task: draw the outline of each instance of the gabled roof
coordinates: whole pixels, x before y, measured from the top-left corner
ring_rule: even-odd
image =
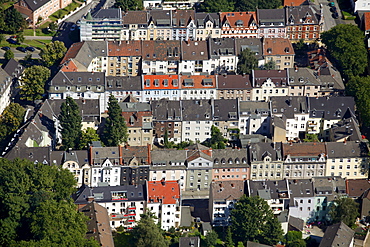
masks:
[[[146,165],[150,164],[150,154],[151,150],[150,149],[150,145],[146,145],[148,146],[119,146],[122,158],[122,164],[124,165],[128,165],[128,164],[131,159],[135,157],[135,158],[141,163],[136,165]]]
[[[285,7],[286,15],[285,13],[286,21],[286,25],[304,25],[309,24],[318,25],[320,22],[320,10],[318,10],[316,6],[312,5],[301,5],[299,6],[287,6]]]
[[[252,23],[252,22],[256,23],[257,21],[256,12],[221,12],[220,15],[220,21],[221,19],[223,26],[226,22],[228,24],[230,28],[248,28]]]
[[[290,179],[288,180],[290,193],[291,195],[291,199],[294,199],[295,197],[299,198],[304,197],[314,197],[314,192],[313,181],[310,179]]]
[[[293,86],[296,85],[302,86],[317,85],[321,85],[321,83],[319,79],[318,78],[318,73],[311,69],[307,68],[289,68],[288,70],[287,68],[289,79],[289,85]]]
[[[181,113],[182,109],[181,108],[180,101],[171,101],[164,99],[162,99],[158,101],[152,101],[151,105],[152,109],[153,116],[153,120],[158,121],[165,121],[169,120],[182,121],[181,117]]]
[[[272,181],[268,180],[264,181],[257,181],[247,180],[247,191],[248,196],[259,196],[266,200],[273,199],[288,199],[289,197],[288,189],[287,184],[287,180],[280,180]]]
[[[26,3],[32,11],[34,11],[40,8],[46,4],[47,4],[52,1],[48,0],[22,0],[26,2]]]
[[[308,107],[306,97],[300,96],[286,96],[280,97],[272,96],[274,97],[270,97],[272,114],[275,115],[283,115],[287,117],[288,119],[292,119],[297,114],[308,114]]]
[[[147,17],[147,11],[128,11],[123,13],[123,24],[143,24],[147,25],[148,20]]]
[[[216,88],[216,76],[214,75],[183,75],[180,77],[181,83],[181,88],[184,89],[203,89]]]
[[[15,59],[11,58],[6,64],[3,68],[6,73],[10,76],[14,78],[18,78],[22,75],[25,68],[18,62]]]
[[[214,100],[213,109],[213,115],[214,113],[213,120],[216,121],[238,121],[239,117],[238,100],[236,99],[216,99]]]
[[[80,111],[80,115],[81,115],[83,119],[90,116],[99,117],[101,112],[100,110],[99,103],[99,99],[74,99],[74,100],[78,106]],[[61,111],[61,106],[65,101],[65,99],[54,99],[52,100],[48,100],[49,103],[53,111],[56,116],[60,116],[59,115]]]
[[[283,155],[285,158],[288,154],[292,157],[316,157],[322,154],[326,154],[326,150],[325,143],[318,142],[320,143],[312,142],[309,142],[305,143],[297,143],[283,144]]]
[[[106,91],[140,91],[142,90],[142,86],[141,77],[139,76],[107,76],[106,79]]]
[[[326,120],[332,120],[337,119],[339,120],[345,117],[350,117],[355,111],[355,102],[353,97],[336,96],[338,97],[309,97],[308,99],[307,97],[310,111],[310,117],[315,118],[322,118]]]
[[[147,89],[163,90],[180,89],[179,75],[144,75],[143,78],[143,88],[149,90]]]
[[[189,23],[190,21],[195,19],[195,11],[193,10],[176,9],[172,11],[172,25],[174,28],[181,27],[186,27]]]
[[[253,83],[253,87],[261,87],[265,81],[266,82],[269,78],[273,84],[274,83],[276,87],[288,87],[288,82],[287,84],[288,79],[287,70],[254,70],[252,76]]]
[[[160,202],[163,204],[175,204],[180,202],[180,186],[178,182],[179,181],[167,181],[161,180],[163,181],[149,181],[147,182],[148,198],[148,203],[156,203]]]
[[[329,131],[330,131],[330,140],[336,142],[340,141],[344,141],[344,139],[347,141],[362,141],[362,136],[359,128],[359,124],[355,116],[350,116],[352,117],[346,118],[332,125]]]
[[[181,101],[182,105],[182,120],[185,121],[210,121],[212,118],[212,104],[211,100],[201,99],[197,100],[183,100]]]
[[[345,224],[342,222],[335,224],[327,227],[323,237],[320,243],[319,247],[337,246],[348,247],[352,243],[354,236],[354,231]]]
[[[212,39],[208,39],[209,53],[210,57],[212,58],[216,58],[220,56],[232,56],[236,55],[235,43],[235,39],[231,38],[216,38]]]
[[[196,11],[195,16],[196,23],[195,23],[198,28],[201,26],[205,27],[206,22],[211,21],[214,25],[214,27],[218,28],[220,24],[220,20],[219,13],[207,13],[197,12]]]
[[[257,9],[257,13],[258,21],[259,25],[266,25],[267,29],[269,27],[272,22],[275,25],[280,25],[280,23],[284,24],[285,20],[285,13],[284,9]]]
[[[5,158],[11,160],[18,159],[16,158],[30,160],[31,162],[38,163],[42,163],[47,165],[51,165],[50,162],[51,147],[30,147],[20,146],[16,146],[10,150],[4,157]]]
[[[263,55],[266,56],[290,56],[295,55],[295,53],[292,44],[290,40],[285,38],[264,38],[263,41]]]
[[[167,61],[180,60],[180,51],[181,53],[180,47],[181,41],[173,40],[145,40],[141,42],[143,42],[142,55],[143,60],[156,61]]]
[[[219,168],[242,167],[249,167],[248,162],[247,153],[245,149],[216,149],[212,150],[212,156],[214,164],[214,168],[219,167]]]
[[[49,85],[65,86],[80,85],[96,85],[104,87],[105,85],[105,73],[103,72],[67,72],[59,71],[53,78],[49,83]]]
[[[337,158],[353,158],[368,157],[369,150],[365,142],[345,141],[347,142],[328,142],[326,143],[327,155],[328,159]]]
[[[123,112],[147,112],[147,111],[151,112],[151,107],[149,103],[147,102],[120,102],[117,104],[119,104]]]
[[[263,161],[267,153],[270,158],[272,162],[279,161],[283,162],[282,151],[282,143],[279,142],[275,143],[269,143],[262,142],[258,143],[255,143],[251,144],[248,150],[250,158],[251,163],[253,163]],[[263,153],[267,152],[265,155]]]
[[[263,58],[263,46],[262,39],[258,38],[250,38],[246,39],[237,39],[235,40],[236,44],[236,55],[240,55],[243,50],[247,48],[251,50],[255,55],[258,60],[262,60]]]

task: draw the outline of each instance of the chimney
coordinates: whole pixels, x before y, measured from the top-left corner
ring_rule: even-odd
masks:
[[[87,201],[89,203],[93,202],[94,200],[94,196],[88,196]]]

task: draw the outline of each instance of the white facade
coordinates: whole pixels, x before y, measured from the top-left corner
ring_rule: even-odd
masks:
[[[269,77],[260,87],[254,87],[252,90],[252,101],[259,101],[263,100],[264,101],[268,101],[270,96],[287,96],[288,94],[288,88],[277,87],[271,80]]]
[[[211,137],[211,126],[213,125],[213,121],[209,120],[211,121],[183,121],[182,124],[181,137],[182,141],[189,141],[189,140],[202,142]]]
[[[295,118],[293,119],[285,119],[286,121],[286,136],[288,140],[291,140],[295,138],[299,138],[299,133],[301,132],[305,132],[307,127],[307,120],[309,116],[309,114],[302,113],[300,114],[295,114]],[[282,118],[286,118],[284,114]]]
[[[151,100],[158,100],[162,99],[175,100],[180,100],[180,90],[178,89],[161,89],[157,88],[159,89],[147,89],[143,90],[142,95],[141,102],[148,102]]]
[[[91,169],[91,187],[98,187],[100,182],[101,183],[108,183],[109,186],[119,186],[120,184],[121,172],[121,166],[115,165],[112,164],[109,159],[106,159],[101,166],[93,166]]]
[[[149,181],[160,181],[163,179],[166,181],[178,181],[180,188],[181,191],[185,190],[186,173],[185,169],[175,169],[171,170],[167,169],[159,170],[156,167],[156,170],[151,169],[149,173]],[[178,163],[178,165],[182,165],[183,167],[184,163]],[[172,163],[174,164],[173,166],[177,165],[176,163]]]
[[[154,219],[157,224],[159,220],[160,222],[161,228],[164,230],[168,231],[171,227],[178,228],[180,225],[181,214],[180,210],[181,206],[174,204],[165,204],[158,202],[148,202],[148,209],[159,219]]]
[[[184,88],[180,91],[181,95],[180,96],[182,100],[201,99],[212,99],[216,98],[216,89],[214,88],[194,88],[188,89]]]
[[[178,70],[178,61],[149,61],[146,60],[142,61],[142,73],[145,74],[163,73],[164,74],[177,74]]]
[[[67,161],[62,164],[62,168],[65,169],[69,170],[74,176],[75,179],[77,183],[77,187],[79,188],[80,187],[84,184],[86,184],[90,186],[90,182],[91,170],[90,165],[86,164],[81,164],[81,167],[77,162],[73,161]]]
[[[289,215],[303,220],[306,222],[313,217],[315,209],[315,198],[313,197],[294,197],[294,206],[289,206]]]

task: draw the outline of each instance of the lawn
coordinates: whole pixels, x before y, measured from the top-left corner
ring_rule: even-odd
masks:
[[[49,19],[53,21],[57,21],[58,19],[62,19],[63,17],[67,15],[78,7],[82,5],[81,4],[74,2],[73,2],[65,8],[57,11],[50,16],[49,15]]]
[[[346,20],[355,20],[356,18],[357,17],[352,15],[352,14],[345,11],[342,11],[343,18]]]
[[[34,30],[32,29],[24,29],[23,31],[23,35],[26,36],[34,36]]]
[[[7,2],[3,4],[3,10],[5,10],[11,7],[12,5],[13,7],[14,2],[10,1],[12,2]]]
[[[51,40],[26,40],[23,42],[29,46],[32,46],[40,49],[44,47],[46,45],[44,44],[50,43],[53,41]]]

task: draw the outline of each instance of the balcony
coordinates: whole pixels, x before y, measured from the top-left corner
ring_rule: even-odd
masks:
[[[113,214],[112,212],[111,217],[113,219],[121,219],[129,217],[128,216],[127,214],[123,215],[125,214]]]
[[[317,123],[312,121],[309,121],[308,123],[308,127],[316,127],[317,125]]]

